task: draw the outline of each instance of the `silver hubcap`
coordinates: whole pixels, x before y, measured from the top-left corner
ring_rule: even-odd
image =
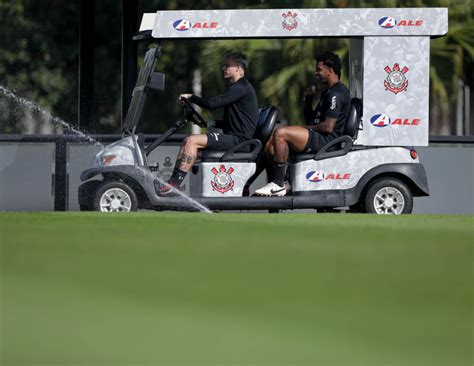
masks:
[[[398,215],[402,213],[405,206],[405,201],[403,196],[401,192],[395,188],[391,187],[384,187],[378,191],[375,195],[373,202],[374,207],[377,214],[394,214]]]
[[[100,212],[129,212],[131,209],[131,199],[129,195],[123,190],[119,188],[113,188],[104,192],[101,197],[100,202]]]

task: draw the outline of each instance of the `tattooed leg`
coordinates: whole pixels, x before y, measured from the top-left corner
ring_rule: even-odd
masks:
[[[193,165],[196,160],[198,150],[206,147],[207,143],[207,137],[204,133],[199,135],[192,135],[187,137],[184,141],[177,159],[176,165],[181,171],[187,172],[191,169]]]

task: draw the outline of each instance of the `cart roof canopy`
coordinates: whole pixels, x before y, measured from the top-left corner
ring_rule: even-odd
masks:
[[[152,31],[152,37],[161,39],[186,38],[204,38],[208,39],[239,38],[270,38],[275,37],[282,38],[316,37],[399,36],[441,36],[446,34],[448,30],[448,8],[360,8],[356,9],[258,9],[236,10],[201,10],[159,11],[155,13],[144,13],[139,31]]]
[[[362,128],[357,136],[357,143],[369,146],[428,146],[429,137],[429,79],[430,37],[444,36],[448,30],[448,8],[360,8],[356,9],[272,9],[160,11],[156,13],[144,14],[137,39],[212,39],[341,37],[350,38],[349,53],[349,85],[352,97],[363,98]]]

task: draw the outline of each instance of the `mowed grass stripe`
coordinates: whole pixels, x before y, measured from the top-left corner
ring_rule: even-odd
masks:
[[[141,213],[126,215],[109,215],[74,213],[1,213],[0,218],[2,296],[1,365],[38,364],[79,364],[248,365],[317,364],[340,365],[469,365],[472,361],[472,250],[473,218],[468,216],[422,216],[382,217],[362,215],[299,215]]]

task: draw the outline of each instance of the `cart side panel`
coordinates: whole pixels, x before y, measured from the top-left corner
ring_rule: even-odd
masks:
[[[256,170],[256,164],[248,162],[222,162],[208,163],[207,162],[199,164],[202,171],[202,197],[241,197],[246,183],[255,172]]]
[[[398,147],[385,147],[387,148],[357,150],[343,156],[316,161],[311,159],[294,164],[290,166],[291,171],[290,175],[293,179],[291,183],[293,192],[301,192],[327,190],[348,189],[354,188],[365,173],[378,166],[397,163],[415,164],[419,162],[418,159],[411,158],[409,149]]]

